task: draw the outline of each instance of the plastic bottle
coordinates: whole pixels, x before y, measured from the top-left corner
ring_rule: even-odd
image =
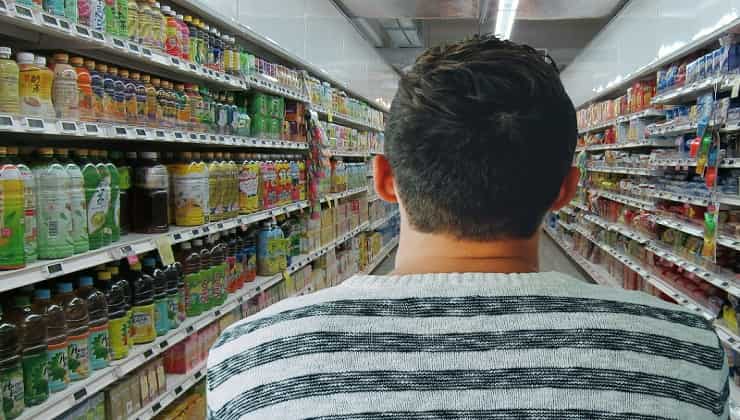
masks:
[[[67,357],[68,353],[67,332],[67,326],[65,314],[63,307],[51,301],[51,291],[47,288],[38,288],[34,292],[33,312],[44,315],[46,319],[47,329],[47,348],[48,364],[47,368],[48,372],[49,388],[50,392],[56,392],[66,389],[70,381],[68,362]]]
[[[125,123],[126,121],[125,86],[124,80],[120,76],[118,68],[113,66],[109,66],[109,73],[113,82],[113,121],[120,123]]]
[[[128,277],[121,275],[117,283],[113,277],[112,281],[119,286],[124,293],[125,303],[125,320],[126,330],[128,333],[128,349],[131,350],[134,344],[133,341],[134,334],[133,321],[133,281],[136,274],[133,270],[129,270]],[[112,271],[112,278],[114,275]]]
[[[205,216],[208,206],[208,196],[207,169],[203,163],[193,161],[192,153],[185,152],[180,154],[180,162],[176,165],[172,165],[173,191],[174,189],[175,224],[179,226],[197,226],[205,223]]]
[[[241,164],[239,176],[239,210],[241,214],[248,214],[253,213],[259,210],[259,187],[260,167],[259,163],[253,160],[243,160]]]
[[[131,209],[130,204],[131,172],[131,168],[129,164],[124,158],[122,152],[114,150],[110,152],[111,163],[116,169],[118,181],[118,209],[114,214],[118,213],[118,220],[117,225],[121,236],[129,233],[130,229],[130,213]],[[113,178],[115,175],[111,166],[108,167],[112,175],[112,186],[114,182]],[[112,188],[111,193],[115,205],[114,193]]]
[[[153,285],[154,289],[154,300],[155,314],[154,323],[157,336],[162,336],[170,329],[169,306],[169,301],[167,293],[168,284],[165,272],[161,269],[157,268],[156,259],[152,257],[146,257],[143,261],[144,272],[149,275],[154,279]]]
[[[24,220],[24,224],[23,228],[24,232],[24,244],[25,264],[29,264],[34,262],[38,259],[37,250],[37,244],[36,209],[37,205],[35,181],[32,170],[25,164],[21,160],[18,155],[18,147],[7,147],[7,162],[14,164],[20,173],[24,188],[23,192],[24,204],[23,210]]]
[[[105,18],[105,32],[109,35],[115,36],[118,35],[118,24],[119,22],[117,14],[118,10],[117,4],[117,0],[105,0],[105,6],[104,10]]]
[[[139,5],[138,20],[137,24],[138,26],[137,30],[139,41],[143,47],[152,48],[156,47],[152,37],[152,26],[153,12],[150,6],[151,1],[142,0]]]
[[[100,32],[104,32],[106,27],[106,16],[105,12],[106,8],[106,0],[90,0],[90,5],[92,15],[90,19],[89,25],[92,29]]]
[[[94,4],[95,0],[76,0],[77,4],[77,22],[82,25],[90,27],[92,26],[91,21],[93,17],[94,11]]]
[[[108,329],[110,348],[110,355],[112,360],[119,360],[128,356],[129,344],[128,322],[126,316],[125,293],[120,284],[113,284],[108,294]]]
[[[141,264],[135,263],[131,267],[133,282],[133,305],[132,312],[133,320],[132,324],[133,330],[133,344],[143,344],[151,342],[156,338],[155,321],[154,291],[153,286],[154,281],[152,277],[147,274],[141,272]]]
[[[268,276],[273,275],[277,272],[273,268],[271,248],[272,240],[270,225],[269,222],[265,222],[259,231],[257,242],[257,274],[261,276]]]
[[[127,22],[126,26],[127,30],[127,34],[121,34],[121,36],[126,36],[130,41],[138,43],[140,42],[140,37],[138,32],[139,28],[138,20],[141,19],[140,13],[139,6],[136,0],[126,0],[127,4],[127,12],[126,16]]]
[[[24,394],[24,403],[26,407],[37,405],[47,400],[49,395],[49,390],[47,364],[47,331],[46,320],[42,314],[36,313],[32,310],[29,296],[23,294],[14,296],[14,307],[10,317],[18,328],[21,345],[21,361],[23,370]]]
[[[166,20],[165,16],[162,12],[162,8],[159,2],[154,2],[152,7],[153,13],[153,20],[152,25],[153,37],[156,41],[157,47],[160,50],[164,52],[165,50],[166,28]],[[150,7],[152,4],[150,1]]]
[[[68,149],[58,147],[55,151],[55,157],[60,163],[64,165],[70,178],[70,186],[68,192],[71,208],[71,236],[75,254],[86,252],[89,250],[89,242],[87,222],[86,202],[84,188],[84,180],[83,175],[79,166],[69,158]]]
[[[123,38],[128,38],[128,0],[116,0],[116,16],[118,20],[116,27],[116,36]]]
[[[0,213],[0,225],[2,232],[0,239],[0,269],[8,270],[24,267],[26,263],[25,252],[25,189],[23,176],[19,168],[8,159],[6,147],[0,147],[0,202],[2,206]]]
[[[108,160],[107,152],[103,151],[101,158],[101,163],[105,165],[110,176],[111,206],[110,204],[108,215],[106,219],[106,224],[110,230],[111,234],[111,242],[115,242],[119,240],[121,235],[120,222],[121,218],[120,191],[120,174],[117,167]]]
[[[64,308],[65,316],[67,322],[68,362],[69,372],[71,381],[83,380],[89,376],[90,366],[89,341],[89,319],[87,305],[85,301],[74,294],[72,282],[59,282],[57,285],[57,293],[54,299],[56,303]]]
[[[101,177],[101,181],[100,185],[105,195],[108,199],[105,203],[108,207],[100,210],[105,212],[105,220],[103,230],[103,246],[109,245],[113,240],[113,231],[115,222],[114,211],[114,201],[112,183],[112,176],[109,168],[106,163],[107,159],[107,152],[102,150],[91,150],[90,155],[93,162]]]
[[[176,106],[176,113],[177,117],[176,119],[178,127],[186,130],[190,129],[190,106],[188,102],[189,98],[185,93],[185,89],[184,84],[175,84],[175,92],[177,101]]]
[[[195,249],[197,249],[200,255],[200,266],[201,288],[201,307],[203,312],[211,309],[211,302],[215,301],[211,297],[213,290],[213,273],[211,261],[210,248],[206,245],[202,239],[193,239],[193,245]]]
[[[228,217],[233,218],[237,217],[239,213],[239,167],[232,158],[234,155],[228,152],[223,155],[226,162],[229,176],[229,210]]]
[[[236,240],[235,229],[229,229],[223,238],[222,243],[226,256],[225,263],[226,261],[226,273],[225,277],[226,289],[230,294],[238,290],[238,271],[236,265],[236,255],[237,251],[236,246]]]
[[[42,107],[40,93],[41,88],[39,76],[34,61],[34,54],[27,52],[18,52],[16,57],[19,68],[19,97],[20,113],[23,115],[35,117],[42,116]]]
[[[287,269],[288,263],[288,254],[289,252],[286,245],[286,236],[281,228],[275,223],[273,223],[272,228],[273,239],[275,244],[275,248],[277,251],[277,267],[279,273]]]
[[[162,85],[160,78],[151,78],[152,85],[156,92],[156,109],[154,126],[169,127],[169,122],[167,116],[167,93]]]
[[[114,78],[106,64],[99,63],[95,65],[97,71],[101,76],[103,89],[102,94],[102,113],[98,117],[99,121],[104,122],[115,121],[116,116],[115,109],[115,91]]]
[[[199,119],[199,111],[202,104],[199,104],[202,100],[198,92],[196,85],[188,83],[189,84],[185,84],[185,94],[187,97],[187,111],[189,118],[187,125],[189,130],[198,131],[202,131],[201,125]]]
[[[198,40],[197,35],[197,29],[194,24],[192,16],[188,15],[183,17],[183,22],[187,30],[187,55],[186,59],[194,63],[198,63],[197,52],[197,44]]]
[[[184,295],[185,312],[188,317],[195,316],[199,316],[202,312],[202,287],[200,254],[194,251],[189,241],[180,244],[180,262],[182,266],[185,286]]]
[[[168,175],[166,167],[159,162],[159,154],[155,152],[142,152],[134,172],[134,185],[132,195],[132,223],[133,231],[139,233],[164,233],[168,231]]]
[[[43,9],[48,13],[57,16],[61,17],[65,17],[65,0],[43,0]]]
[[[131,78],[128,70],[122,69],[119,72],[120,77],[124,84],[124,105],[126,118],[126,122],[129,124],[136,125],[138,114],[136,92],[136,85],[133,79]]]
[[[2,408],[5,418],[9,420],[20,416],[25,407],[24,400],[24,389],[23,372],[20,354],[20,332],[15,324],[10,321],[7,316],[3,316],[0,320],[0,388],[2,391]]]
[[[92,83],[90,71],[88,69],[84,64],[84,59],[81,57],[72,57],[69,61],[76,72],[77,78],[77,85],[78,107],[79,119],[85,121],[94,121],[93,96]]]
[[[77,296],[84,300],[87,306],[89,317],[89,337],[88,341],[89,357],[89,362],[91,370],[97,370],[107,367],[110,359],[109,350],[108,311],[105,295],[93,286],[93,278],[90,276],[81,276],[79,279],[79,287],[77,291]]]
[[[37,203],[38,255],[40,259],[50,259],[65,258],[74,254],[74,248],[71,234],[72,228],[71,199],[69,195],[71,179],[64,165],[55,160],[53,156],[53,148],[40,148],[38,152],[38,160],[33,168],[37,191]]]
[[[215,234],[210,238],[211,254],[211,263],[213,274],[213,286],[212,293],[209,297],[209,306],[214,307],[221,305],[225,302],[227,294],[226,285],[226,275],[227,271],[226,252],[225,248],[221,242],[219,234]]]
[[[77,160],[81,166],[85,196],[86,210],[86,223],[88,232],[89,244],[89,248],[93,250],[104,246],[104,234],[106,211],[109,206],[110,196],[110,192],[102,182],[102,176],[95,164],[89,157],[89,151],[86,149],[76,149]]]
[[[149,75],[146,74],[142,76],[142,82],[144,83],[146,94],[146,102],[147,124],[151,127],[157,127],[159,124],[159,107],[157,87],[153,83]]]
[[[148,125],[147,106],[147,97],[146,86],[141,80],[141,75],[137,72],[131,72],[131,80],[134,86],[135,114],[135,121],[137,125],[144,126]]]
[[[65,8],[65,17],[70,23],[75,24],[78,22],[78,0],[64,0]]]
[[[19,69],[18,65],[15,61],[10,59],[11,53],[11,48],[7,47],[0,47],[0,113],[4,113],[14,115],[18,115],[20,111],[19,82]]]
[[[103,74],[97,70],[95,61],[86,59],[84,62],[85,67],[89,74],[91,91],[91,106],[90,117],[91,121],[102,121],[105,115],[104,108],[104,99],[105,93],[103,83]],[[78,85],[81,77],[78,72]],[[82,116],[82,108],[81,110],[81,118]]]
[[[169,328],[173,329],[178,327],[180,323],[180,318],[179,305],[182,298],[179,294],[178,284],[181,280],[179,271],[175,264],[180,264],[178,263],[168,265],[168,266],[163,269],[167,282],[166,296],[168,309]]]
[[[74,121],[79,120],[79,94],[77,80],[77,71],[69,63],[69,55],[61,52],[53,55],[54,63],[53,67],[54,73],[52,96],[53,101],[57,118],[61,119]]]
[[[169,6],[165,5],[161,8],[166,20],[165,37],[165,52],[170,55],[176,57],[181,57],[180,35],[179,26],[176,20],[175,14],[174,14]]]

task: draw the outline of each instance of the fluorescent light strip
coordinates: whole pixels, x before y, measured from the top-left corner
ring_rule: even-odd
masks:
[[[495,35],[502,39],[508,40],[511,34],[519,2],[519,0],[500,0],[495,24]]]

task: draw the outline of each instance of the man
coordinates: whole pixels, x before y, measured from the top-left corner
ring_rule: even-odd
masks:
[[[400,420],[405,419],[596,419],[601,420],[728,419],[728,368],[717,336],[705,319],[645,294],[591,285],[554,272],[538,273],[537,251],[540,225],[546,211],[566,205],[574,195],[579,174],[571,165],[577,134],[575,112],[553,65],[529,47],[486,36],[426,51],[400,82],[387,122],[385,156],[375,159],[374,180],[377,193],[386,201],[400,203],[402,232],[393,276],[357,276],[334,288],[279,303],[227,329],[211,351],[208,363],[208,403],[211,416],[218,419]]]

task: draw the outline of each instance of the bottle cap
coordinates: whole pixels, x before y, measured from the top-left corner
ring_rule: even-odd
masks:
[[[60,293],[67,293],[72,292],[73,288],[72,283],[68,282],[59,282],[61,283],[57,283],[57,292]]]
[[[68,63],[69,61],[69,55],[65,53],[54,53],[53,58],[55,63]]]
[[[7,47],[0,47],[0,55],[6,56],[8,57],[10,56],[12,52],[11,48]]]
[[[42,56],[36,56],[34,62],[37,65],[41,67],[47,66],[46,65],[46,58]]]
[[[27,52],[18,52],[16,56],[17,62],[20,64],[33,64],[34,62],[35,57],[33,53]]]
[[[74,66],[76,67],[80,67],[84,65],[84,60],[82,57],[76,56],[70,58],[70,63]]]
[[[111,280],[112,276],[110,271],[99,271],[97,274],[98,281],[99,280],[105,281],[107,280]]]
[[[86,276],[80,276],[79,279],[79,285],[80,287],[91,286],[93,283],[93,278],[90,276],[84,275]]]

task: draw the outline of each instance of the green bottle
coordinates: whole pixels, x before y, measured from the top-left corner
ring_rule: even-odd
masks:
[[[32,170],[18,158],[18,147],[7,147],[9,163],[14,163],[20,172],[24,185],[24,240],[25,260],[26,264],[34,263],[37,259],[37,230],[36,226],[37,208],[36,190],[35,181]]]
[[[31,307],[30,296],[23,294],[15,296],[12,317],[15,324],[19,327],[22,347],[21,356],[23,372],[24,390],[24,402],[27,407],[40,404],[48,399],[49,393],[48,372],[47,365],[48,361],[47,350],[47,326],[45,317],[41,314],[35,313]]]
[[[119,240],[121,235],[120,222],[120,214],[121,210],[120,201],[120,174],[116,166],[107,159],[106,153],[104,150],[102,157],[110,175],[111,206],[110,204],[109,216],[106,220],[110,220],[111,238],[111,242],[115,242]]]
[[[9,321],[7,316],[3,316],[0,322],[0,389],[2,393],[2,410],[6,419],[13,419],[20,416],[25,407],[24,398],[24,390],[23,373],[21,359],[19,352],[20,348],[19,344],[19,332],[16,324]]]
[[[109,35],[115,36],[118,35],[118,23],[119,25],[118,15],[117,0],[104,0],[105,8],[104,6],[105,22],[105,32]]]
[[[108,167],[105,161],[107,157],[107,153],[100,150],[92,150],[90,154],[101,177],[101,182],[100,184],[107,198],[105,212],[105,219],[103,231],[103,244],[106,246],[112,242],[112,229],[114,222],[112,207],[113,207],[113,201],[111,191],[111,175]]]
[[[107,212],[109,205],[109,195],[102,184],[102,178],[100,173],[94,162],[89,159],[89,151],[86,149],[78,149],[76,152],[79,164],[82,165],[82,172],[84,183],[85,198],[87,211],[86,215],[89,238],[89,245],[91,250],[97,249],[104,246],[103,231],[104,231]]]
[[[77,254],[89,251],[89,243],[86,216],[86,202],[84,192],[84,182],[82,173],[80,168],[77,164],[70,160],[67,149],[60,148],[55,150],[55,158],[61,163],[65,165],[67,172],[70,177],[70,186],[69,195],[71,204],[72,226],[72,238],[74,246],[74,253]]]
[[[39,259],[50,259],[65,258],[74,254],[74,243],[72,239],[72,225],[71,202],[69,192],[71,180],[64,165],[55,160],[52,148],[42,148],[37,151],[39,159],[33,169],[37,190],[37,206],[38,253]]]
[[[131,166],[124,158],[123,153],[119,151],[112,151],[110,154],[111,160],[118,172],[119,195],[118,202],[118,223],[120,235],[126,235],[130,230],[130,206],[131,172]]]
[[[0,209],[0,269],[13,269],[25,267],[25,223],[24,208],[25,204],[24,195],[24,184],[21,172],[17,166],[8,161],[6,147],[0,147],[0,198],[2,205]]]

